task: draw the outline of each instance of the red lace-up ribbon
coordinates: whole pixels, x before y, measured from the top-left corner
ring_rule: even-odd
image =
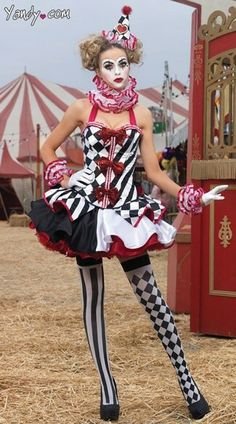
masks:
[[[116,203],[119,197],[119,193],[118,189],[114,187],[114,188],[107,189],[103,187],[97,187],[95,190],[95,195],[98,201],[101,202],[104,198],[107,195],[110,202],[113,206]]]
[[[106,127],[103,127],[98,133],[104,142],[105,144],[113,137],[114,137],[117,144],[122,145],[127,135],[125,129],[123,128],[116,130],[111,129]]]
[[[96,162],[102,171],[106,171],[108,167],[112,168],[113,172],[117,175],[122,173],[124,169],[124,164],[121,162],[117,162],[107,159],[109,158],[103,157],[102,158],[96,161]]]

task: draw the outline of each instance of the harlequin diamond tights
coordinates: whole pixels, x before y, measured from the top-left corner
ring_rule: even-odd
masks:
[[[151,267],[149,256],[146,254],[140,257],[130,259],[121,263],[136,296],[148,315],[159,338],[175,369],[180,387],[189,406],[200,400],[200,394],[187,366],[181,342],[171,311],[165,302],[157,285]],[[91,353],[99,375],[102,392],[102,403],[107,405],[118,403],[115,383],[111,373],[107,350],[103,308],[104,302],[104,278],[102,260],[82,260],[77,257],[77,262],[79,266],[82,283],[82,288],[84,309],[83,314],[86,333]]]
[[[189,406],[190,405],[200,400],[200,394],[196,385],[187,367],[187,366],[180,338],[171,312],[164,299],[163,298],[155,280],[150,262],[149,256],[146,254],[142,256],[122,262],[121,264],[129,280],[133,290],[140,303],[141,303],[153,324],[154,330],[155,330],[175,369],[180,386],[180,387]]]

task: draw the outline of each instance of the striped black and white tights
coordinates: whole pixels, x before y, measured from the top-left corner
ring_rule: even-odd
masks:
[[[104,315],[104,276],[102,260],[86,259],[81,259],[77,257],[82,284],[83,306],[83,316],[86,334],[92,356],[99,375],[101,387],[102,399],[102,404],[107,405],[118,404],[115,383],[111,373],[107,348]]]

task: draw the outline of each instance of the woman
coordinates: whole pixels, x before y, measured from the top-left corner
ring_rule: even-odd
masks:
[[[154,278],[147,250],[168,247],[172,245],[176,230],[162,220],[164,209],[160,202],[145,195],[139,195],[133,179],[138,147],[139,147],[146,172],[150,180],[164,191],[177,198],[180,211],[197,213],[202,211],[202,204],[223,197],[217,194],[226,187],[221,186],[206,194],[200,189],[196,190],[191,186],[181,188],[160,170],[152,142],[152,116],[148,109],[138,104],[138,96],[135,90],[136,81],[129,75],[131,63],[139,63],[141,58],[141,44],[129,30],[129,18],[130,8],[126,5],[117,26],[111,31],[103,31],[101,35],[89,37],[80,44],[82,62],[85,68],[95,72],[96,91],[90,91],[87,98],[78,100],[69,107],[62,120],[47,139],[41,151],[43,160],[47,166],[45,176],[51,189],[45,193],[44,198],[32,203],[31,219],[41,242],[48,247],[70,256],[76,256],[81,276],[84,308],[84,322],[89,345],[100,378],[101,388],[100,416],[104,420],[117,420],[119,416],[119,407],[117,387],[111,372],[107,350],[103,310],[104,292],[104,280],[102,262],[102,257],[118,256],[124,270],[139,301],[144,307],[176,371],[179,383],[190,412],[193,418],[199,419],[209,412],[209,406],[201,394],[188,369],[180,339],[171,313],[162,296]],[[82,131],[85,166],[83,170],[72,175],[65,162],[57,158],[55,151],[78,125]]]

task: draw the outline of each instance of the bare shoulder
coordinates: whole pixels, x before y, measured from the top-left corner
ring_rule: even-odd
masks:
[[[69,108],[73,111],[77,111],[77,112],[81,113],[90,109],[91,108],[91,104],[87,98],[82,98],[84,99],[79,99],[75,101],[71,104]]]
[[[144,106],[140,104],[138,104],[135,108],[135,113],[138,126],[143,129],[150,125],[152,125],[153,120],[152,119],[152,114],[150,110]]]
[[[86,98],[82,98],[84,99],[79,99],[73,102],[68,108],[66,112],[66,114],[68,117],[72,117],[74,119],[79,123],[77,124],[83,125],[86,120],[91,107],[91,105],[88,99]]]
[[[91,103],[89,101],[87,97],[85,98],[75,100],[75,102],[71,104],[73,105],[80,110],[84,110],[82,109],[87,108],[91,107]]]

